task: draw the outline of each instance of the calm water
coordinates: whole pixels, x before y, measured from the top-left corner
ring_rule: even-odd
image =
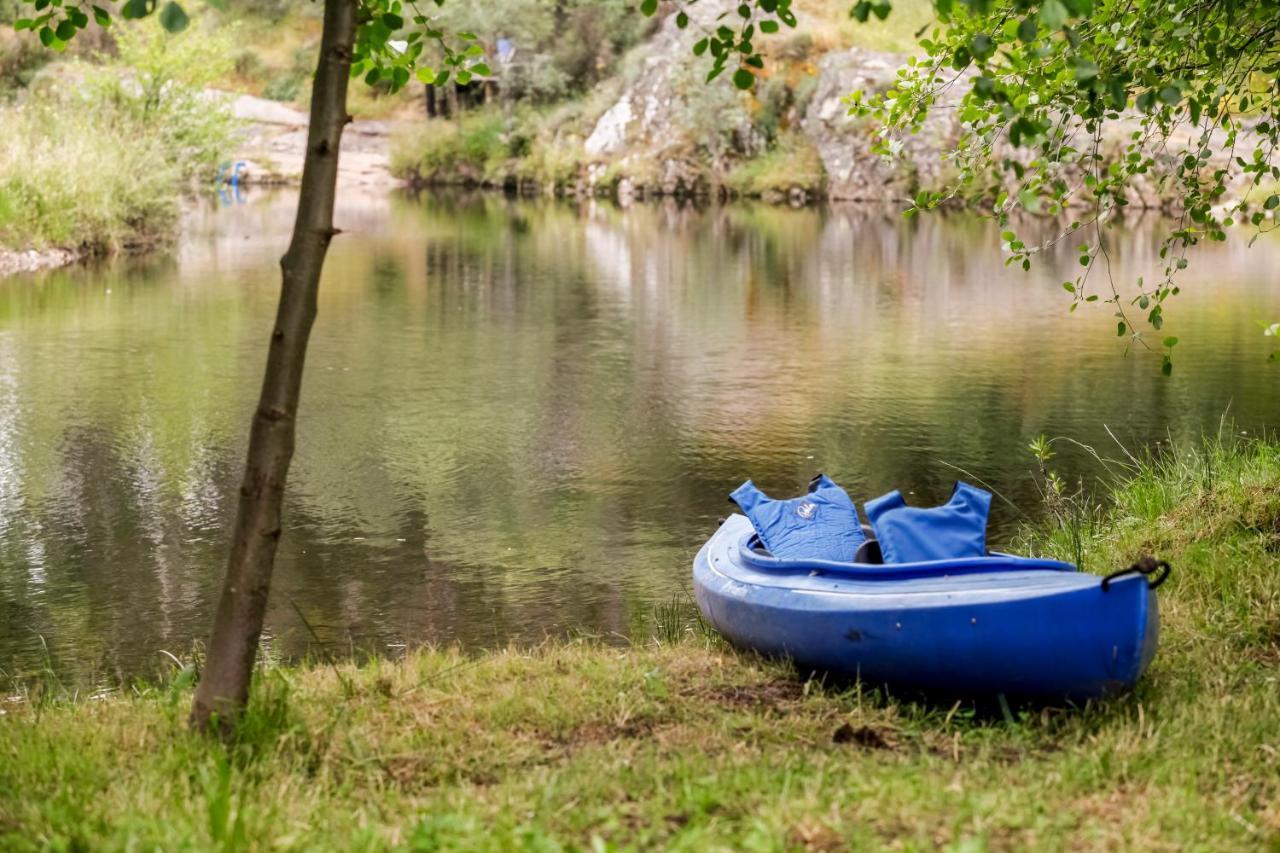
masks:
[[[1071,250],[1027,274],[1003,268],[996,232],[977,218],[933,216],[911,222],[879,207],[796,211],[744,206],[707,210],[511,201],[494,196],[446,200],[368,199],[341,210],[313,342],[266,642],[282,658],[315,646],[389,651],[430,641],[486,646],[579,630],[621,635],[687,584],[691,556],[728,509],[724,495],[748,475],[776,495],[794,494],[820,468],[861,499],[900,487],[920,503],[944,500],[959,466],[1035,512],[1027,442],[1041,432],[1074,438],[1117,456],[1106,427],[1130,446],[1213,431],[1227,410],[1242,431],[1274,427],[1280,419],[1280,369],[1266,365],[1261,323],[1280,319],[1280,240],[1209,247],[1196,256],[1164,331],[1182,337],[1174,378],[1163,379],[1152,356],[1123,358],[1106,308],[1068,313],[1060,282],[1077,268]],[[0,281],[0,670],[22,674],[49,660],[70,679],[90,680],[157,670],[163,649],[182,654],[205,635],[220,574],[243,452],[291,218],[291,197],[258,195],[245,205],[195,211],[176,255]],[[1156,232],[1136,226],[1113,249],[1121,281],[1158,268]],[[1064,444],[1059,466],[1067,475],[1097,475],[1089,456]],[[996,504],[997,538],[1019,520],[1007,506]]]

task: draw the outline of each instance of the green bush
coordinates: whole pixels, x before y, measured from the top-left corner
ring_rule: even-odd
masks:
[[[163,148],[165,159],[177,166],[181,178],[212,177],[218,161],[234,144],[236,125],[227,108],[207,88],[234,70],[234,28],[204,29],[193,27],[176,36],[163,31],[155,16],[142,22],[113,27],[117,49],[117,61],[103,65],[85,66],[86,83],[73,107],[84,111],[109,110],[117,121],[134,125],[138,132],[154,136]]]
[[[96,252],[113,251],[150,240],[169,231],[177,218],[179,172],[155,134],[135,133],[132,125],[116,122],[116,115],[29,104],[25,107],[0,110],[0,125],[6,129],[0,147],[0,245],[17,248],[36,247],[74,247]]]
[[[811,193],[820,193],[824,187],[826,175],[820,156],[810,142],[798,132],[785,132],[779,137],[775,146],[761,156],[737,164],[724,178],[724,186],[735,194],[747,196],[765,196],[788,193],[792,188],[799,188]]]
[[[429,183],[450,183],[473,184],[501,181],[505,176],[509,162],[514,155],[513,146],[518,149],[527,145],[527,139],[521,135],[507,132],[502,114],[485,111],[467,115],[459,122],[441,119],[429,120],[411,135],[398,137],[393,144],[390,169],[397,177]]]
[[[231,34],[200,31],[195,27],[176,37],[163,33],[156,20],[113,26],[118,55],[106,65],[73,64],[84,84],[70,88],[59,75],[40,82],[26,94],[25,102],[0,111],[0,243],[11,248],[66,247],[104,253],[169,238],[176,230],[178,202],[185,182],[213,180],[218,160],[232,148],[236,125],[225,103],[205,90],[210,83],[232,69]]]

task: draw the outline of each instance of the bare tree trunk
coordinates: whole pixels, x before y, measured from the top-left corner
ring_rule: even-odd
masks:
[[[224,730],[233,725],[246,704],[260,635],[262,630],[274,560],[281,531],[281,508],[287,475],[294,449],[296,418],[307,343],[316,312],[319,281],[328,245],[335,232],[333,221],[340,142],[344,127],[350,120],[346,105],[352,49],[357,22],[357,0],[325,0],[323,33],[311,99],[308,142],[292,241],[281,260],[282,286],[258,407],[253,417],[249,445],[229,559],[204,666],[190,716],[191,726],[205,729],[214,718]]]

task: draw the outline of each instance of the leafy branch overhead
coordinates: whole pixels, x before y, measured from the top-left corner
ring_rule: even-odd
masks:
[[[447,33],[412,0],[358,0],[359,21],[353,55],[352,77],[361,77],[370,85],[382,83],[394,93],[413,79],[438,87],[452,80],[465,85],[473,79],[486,77],[492,74],[476,36],[468,32]],[[158,13],[159,23],[172,34],[187,29],[191,19],[181,3],[171,0],[130,0],[102,5],[66,0],[21,0],[34,14],[16,20],[14,29],[34,31],[44,46],[60,51],[91,23],[108,28],[116,16],[129,21]],[[443,5],[445,0],[422,0],[429,12]],[[224,0],[202,0],[215,8],[224,9]],[[430,65],[425,60],[428,45],[432,45]]]

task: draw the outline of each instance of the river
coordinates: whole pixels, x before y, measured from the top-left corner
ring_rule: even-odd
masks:
[[[1251,433],[1278,425],[1280,366],[1268,363],[1263,324],[1280,320],[1280,239],[1233,240],[1195,250],[1161,333],[1179,336],[1173,377],[1161,377],[1158,355],[1124,351],[1109,308],[1098,303],[1071,314],[1061,282],[1080,269],[1070,245],[1025,272],[1003,266],[997,229],[974,215],[932,215],[906,221],[892,208],[857,206],[793,210],[746,204],[707,208],[508,199],[498,195],[410,198],[368,195],[341,206],[310,353],[265,647],[272,660],[311,652],[389,654],[419,643],[456,643],[475,649],[578,632],[623,638],[663,603],[687,592],[692,555],[730,508],[725,495],[748,476],[776,496],[796,494],[816,470],[827,471],[859,501],[898,487],[919,505],[944,500],[957,475],[987,483],[1021,509],[996,501],[991,539],[998,542],[1040,510],[1027,443],[1042,432],[1092,446],[1101,457],[1228,428]],[[16,677],[47,668],[69,683],[98,683],[154,673],[205,636],[221,575],[249,422],[258,387],[294,200],[285,193],[193,207],[175,252],[0,280],[0,672]],[[1140,222],[1114,235],[1110,253],[1117,282],[1158,274],[1158,222]],[[1081,446],[1061,440],[1055,464],[1068,481],[1095,486],[1106,469]]]

